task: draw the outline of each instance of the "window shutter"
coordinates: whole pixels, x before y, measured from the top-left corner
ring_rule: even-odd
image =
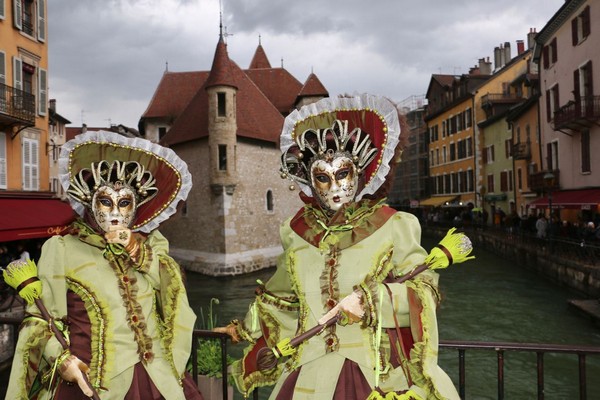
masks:
[[[40,68],[38,78],[38,114],[41,116],[45,116],[47,113],[47,71]]]
[[[22,0],[13,0],[13,21],[14,25],[17,29],[22,30]]]
[[[572,45],[575,46],[578,44],[578,19],[580,18],[576,17],[571,21],[572,39]]]
[[[548,45],[543,47],[543,65],[544,69],[548,69],[549,67],[550,62],[549,57],[549,47]]]
[[[13,85],[16,89],[21,90],[23,89],[22,75],[23,71],[22,70],[22,60],[16,57],[13,57]]]
[[[590,131],[586,129],[581,132],[581,172],[584,173],[591,172],[590,148]]]
[[[507,172],[505,171],[501,171],[500,176],[500,191],[505,192],[508,190],[508,185]]]
[[[0,20],[6,19],[5,18],[5,2],[4,0],[0,0]]]
[[[46,34],[46,29],[45,12],[46,14],[45,0],[38,0],[38,8],[37,6],[38,14],[38,24],[37,28],[38,28],[37,36],[39,41],[44,42],[45,42]]]
[[[4,132],[0,132],[0,189],[7,189],[7,170],[6,149],[6,135]]]
[[[578,104],[580,100],[580,74],[579,69],[575,69],[573,73],[573,87],[574,99]]]
[[[495,160],[495,147],[496,146],[492,145],[491,144],[490,149],[491,162],[494,162]]]
[[[593,75],[592,62],[591,60],[585,65],[586,83],[587,87],[586,88],[586,96],[590,97],[591,98],[594,94],[593,87]]]
[[[22,186],[23,190],[31,190],[31,151],[29,139],[23,138],[22,141],[22,163],[23,171],[22,182]]]
[[[590,7],[588,4],[584,10],[581,15],[582,25],[582,34],[584,38],[590,35],[591,31],[590,18]]]
[[[31,190],[39,190],[39,157],[38,140],[31,140],[31,153],[30,157],[31,165]]]
[[[552,63],[555,63],[557,60],[557,40],[558,39],[554,38],[551,43],[552,51]]]
[[[5,65],[6,56],[4,52],[0,51],[0,84],[5,84],[6,82],[6,63]]]
[[[550,121],[552,116],[551,113],[551,95],[550,90],[546,90],[546,107],[547,121]]]
[[[558,83],[554,86],[553,90],[554,94],[553,99],[553,104],[554,108],[553,109],[555,112],[559,110],[560,106],[559,93],[559,85]]]
[[[547,170],[549,171],[553,169],[552,150],[552,143],[547,143]]]
[[[484,148],[482,152],[482,162],[483,164],[487,164],[488,160],[488,148]]]

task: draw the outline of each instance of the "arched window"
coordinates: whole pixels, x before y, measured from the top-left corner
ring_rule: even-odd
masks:
[[[268,189],[266,195],[266,207],[268,212],[272,212],[274,208],[273,199],[273,195],[272,190]]]

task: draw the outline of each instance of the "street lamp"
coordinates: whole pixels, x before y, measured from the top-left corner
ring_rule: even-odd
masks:
[[[552,215],[552,189],[554,185],[555,175],[550,171],[545,174],[544,173],[543,179],[547,188],[548,194],[549,221],[550,233],[550,234],[554,233],[552,231],[552,224],[553,220]]]

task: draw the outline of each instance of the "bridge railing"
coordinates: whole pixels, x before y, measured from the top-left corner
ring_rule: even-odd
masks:
[[[504,388],[505,356],[505,352],[524,352],[536,354],[537,386],[537,399],[544,400],[544,355],[549,354],[571,354],[578,357],[578,374],[579,400],[587,399],[586,369],[588,356],[600,356],[600,347],[553,344],[520,343],[504,342],[477,342],[469,341],[441,340],[439,348],[448,350],[456,349],[458,358],[458,373],[459,377],[458,388],[460,397],[464,399],[467,393],[466,380],[466,357],[467,351],[487,350],[495,352],[497,361],[497,385],[498,399],[503,400],[505,396]],[[229,336],[225,334],[202,330],[194,330],[191,361],[192,369],[191,374],[196,382],[198,377],[197,356],[198,340],[218,340],[220,344],[222,367],[222,376],[228,378],[228,371],[226,363]],[[21,322],[21,318],[14,318],[0,317],[0,325],[11,325],[16,329]],[[227,391],[228,379],[222,379],[223,399],[228,400],[228,395]],[[253,399],[258,400],[258,390],[254,390]]]

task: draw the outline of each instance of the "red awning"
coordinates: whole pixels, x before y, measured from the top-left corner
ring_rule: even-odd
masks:
[[[595,210],[600,203],[600,189],[583,189],[581,190],[555,191],[551,193],[552,208],[578,209],[589,210]],[[549,208],[549,198],[546,196],[529,203],[529,207],[533,209],[540,208]]]
[[[58,234],[64,233],[70,223],[75,219],[76,215],[68,203],[57,199],[38,199],[32,198],[28,199],[18,198],[2,198],[0,201],[0,242],[29,239],[48,237]]]

